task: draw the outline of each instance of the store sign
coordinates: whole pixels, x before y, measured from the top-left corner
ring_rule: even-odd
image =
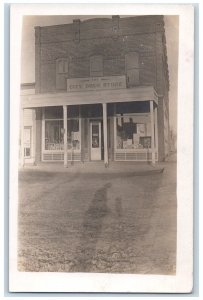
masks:
[[[126,77],[124,76],[110,76],[106,77],[99,77],[81,78],[77,78],[67,79],[67,91],[70,92],[94,90],[107,90],[118,89],[122,89],[126,88]]]

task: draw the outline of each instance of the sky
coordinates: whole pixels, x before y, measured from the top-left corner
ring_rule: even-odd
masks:
[[[35,82],[35,35],[34,26],[45,26],[61,24],[72,23],[72,20],[79,18],[82,20],[90,19],[96,16],[65,16],[59,15],[57,16],[25,16],[23,22],[22,34],[21,53],[21,82],[26,83]],[[169,105],[170,127],[175,133],[177,129],[177,89],[178,67],[178,41],[179,27],[178,16],[168,16],[170,15],[164,17],[165,21],[165,27],[168,59],[170,88],[169,91]]]

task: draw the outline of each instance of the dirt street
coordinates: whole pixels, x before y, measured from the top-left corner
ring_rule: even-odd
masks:
[[[51,171],[33,170],[26,169],[19,172],[19,219],[18,230],[19,238],[18,267],[19,271],[62,272],[98,272],[152,274],[175,274],[176,260],[176,162],[168,162],[164,164],[165,169],[163,173],[149,174],[138,176],[126,172],[109,174],[101,173],[88,173],[78,171],[73,173]]]

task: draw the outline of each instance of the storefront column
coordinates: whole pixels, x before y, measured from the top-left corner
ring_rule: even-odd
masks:
[[[45,149],[45,107],[42,107],[42,138],[41,147],[42,159],[43,161],[43,153]]]
[[[21,144],[20,159],[20,166],[23,167],[24,167],[24,110],[22,107],[20,115],[21,119],[21,131],[20,129],[21,135]]]
[[[152,158],[152,164],[155,164],[155,144],[154,141],[155,143],[154,135],[155,137],[154,132],[154,118],[153,105],[153,101],[150,101],[150,109],[151,125],[151,142]]]
[[[63,119],[64,135],[64,167],[67,167],[68,163],[67,148],[67,107],[65,104],[63,107]]]
[[[155,123],[155,146],[157,154],[158,156],[158,125],[157,121],[158,123],[157,118],[157,107],[155,107],[155,121],[154,119]]]
[[[33,163],[35,166],[36,162],[36,109],[33,109],[32,112],[33,127],[32,142],[32,150],[31,150],[33,154],[32,157],[33,155]]]
[[[105,103],[103,103],[103,128],[104,144],[104,162],[105,166],[108,166],[108,150],[107,135],[107,104]]]

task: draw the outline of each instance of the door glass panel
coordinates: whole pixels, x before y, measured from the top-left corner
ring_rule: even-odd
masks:
[[[92,125],[92,148],[99,148],[99,126],[97,125]]]
[[[30,157],[30,148],[24,148],[25,152],[25,154],[24,152],[25,157]]]
[[[31,128],[24,128],[24,156],[26,157],[30,157],[31,153],[30,154],[31,150],[30,152],[31,146]]]

